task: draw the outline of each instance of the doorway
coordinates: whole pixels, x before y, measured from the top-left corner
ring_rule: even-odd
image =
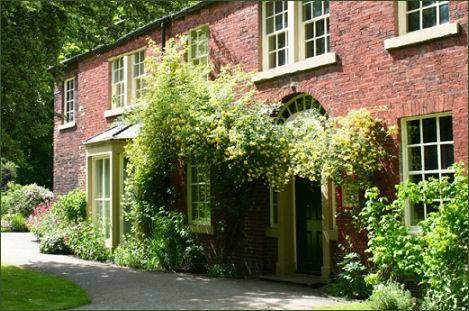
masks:
[[[297,254],[297,273],[314,274],[321,275],[321,268],[323,264],[323,252],[322,241],[323,237],[322,226],[322,216],[321,187],[319,182],[312,182],[308,179],[296,177],[295,182],[296,227],[296,233],[297,245],[296,250]]]

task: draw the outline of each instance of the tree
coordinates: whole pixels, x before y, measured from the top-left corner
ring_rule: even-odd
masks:
[[[55,65],[61,60],[88,50],[98,45],[111,42],[128,32],[157,18],[175,11],[191,3],[183,0],[171,1],[141,1],[119,0],[102,1],[98,0],[88,1],[62,1],[56,0],[38,1],[0,1],[1,25],[1,143],[2,156],[18,164],[18,182],[23,183],[35,182],[48,187],[52,187],[52,141],[53,119],[53,77],[48,71],[48,67]]]

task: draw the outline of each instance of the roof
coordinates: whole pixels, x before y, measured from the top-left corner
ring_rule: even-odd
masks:
[[[85,145],[103,142],[114,140],[119,140],[132,139],[136,137],[139,133],[143,125],[144,124],[138,123],[133,125],[123,124],[119,124],[91,137],[84,142]]]
[[[201,1],[196,4],[181,10],[173,14],[168,15],[155,20],[121,37],[112,43],[100,45],[88,51],[71,57],[60,62],[60,65],[67,66],[74,63],[78,62],[83,59],[90,56],[103,53],[113,49],[126,43],[131,40],[148,32],[154,29],[161,28],[162,24],[167,21],[174,20],[181,18],[209,5],[217,1]]]

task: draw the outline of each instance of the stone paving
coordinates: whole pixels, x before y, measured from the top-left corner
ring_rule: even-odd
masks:
[[[73,256],[47,255],[39,253],[38,244],[31,233],[1,233],[1,263],[16,265],[65,277],[77,283],[87,291],[93,303],[80,307],[79,309],[238,309],[310,309],[314,307],[330,306],[335,305],[344,301],[327,296],[318,289],[295,285],[259,280],[213,278],[189,274],[169,272],[148,272],[119,267],[112,264],[81,260]]]

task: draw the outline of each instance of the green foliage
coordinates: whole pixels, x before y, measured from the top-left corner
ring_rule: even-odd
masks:
[[[408,290],[404,290],[403,285],[392,281],[387,281],[389,282],[383,284],[379,284],[374,287],[372,294],[369,299],[368,302],[372,309],[377,310],[411,310],[414,306],[412,299],[411,294]]]
[[[137,237],[133,235],[126,235],[117,248],[113,251],[113,260],[117,265],[146,270],[154,270],[158,268],[154,261],[150,258],[149,254],[148,246],[145,240]]]
[[[365,276],[367,268],[363,263],[360,254],[352,251],[353,248],[351,240],[347,235],[346,240],[347,245],[342,245],[341,248],[344,254],[341,261],[337,264],[340,271],[335,282],[330,289],[331,294],[357,299],[362,299],[366,298],[370,295],[371,289],[370,285],[365,280]]]
[[[236,278],[240,276],[239,272],[236,268],[234,264],[222,263],[215,263],[211,265],[210,264],[207,270],[207,274],[210,276],[215,277]]]
[[[70,251],[67,245],[66,245],[64,236],[56,233],[51,233],[53,234],[47,234],[41,238],[39,245],[39,249],[41,253],[48,254],[70,254]]]
[[[10,224],[10,230],[16,232],[24,232],[28,231],[28,229],[26,225],[26,220],[24,216],[22,214],[18,213],[17,214],[9,215],[8,220]]]
[[[1,172],[0,189],[1,191],[5,191],[7,189],[7,185],[9,182],[13,182],[16,180],[17,176],[17,165],[13,162],[3,158],[1,158],[1,169],[0,167]]]
[[[66,244],[74,254],[83,259],[101,261],[106,261],[110,256],[110,251],[105,245],[105,239],[99,229],[97,229],[95,225],[89,221],[83,221],[73,225],[68,226],[65,232],[65,240]]]
[[[24,217],[28,217],[33,211],[33,210],[37,205],[50,202],[54,199],[54,194],[47,189],[42,187],[35,184],[28,185],[22,186],[16,184],[10,183],[7,191],[2,193],[2,205],[6,205],[1,209],[6,209],[10,214],[21,213]]]
[[[1,38],[2,54],[0,67],[2,79],[1,88],[1,109],[2,121],[0,146],[2,151],[2,155],[9,159],[14,159],[18,166],[18,182],[25,184],[35,182],[47,187],[52,187],[52,140],[54,115],[53,110],[53,78],[48,68],[63,59],[88,50],[99,45],[112,42],[125,34],[157,18],[177,10],[191,2],[182,0],[172,1],[160,1],[156,4],[152,1],[112,0],[108,1],[92,0],[86,2],[52,0],[48,1],[1,1],[1,24],[2,34]],[[60,84],[62,68],[56,68],[57,79]]]
[[[423,181],[418,184],[407,182],[397,186],[397,199],[389,205],[384,198],[379,198],[379,193],[375,188],[367,193],[368,202],[361,215],[367,220],[367,229],[369,233],[369,250],[372,254],[372,259],[379,274],[385,278],[402,275],[414,276],[423,286],[426,297],[424,307],[430,309],[460,309],[468,305],[468,244],[469,240],[468,201],[468,182],[463,165],[459,164],[452,167],[456,170],[454,181],[450,182],[447,178],[440,180]],[[419,223],[420,233],[414,234],[409,232],[402,219],[404,209],[408,204],[429,203],[438,198],[445,198],[444,203],[437,212],[431,213],[425,221]]]
[[[67,221],[73,221],[75,222],[80,221],[86,218],[86,205],[87,207],[86,198],[86,193],[78,189],[76,189],[69,192],[63,196],[59,196],[58,200],[54,203],[54,212],[58,214],[61,218]]]

